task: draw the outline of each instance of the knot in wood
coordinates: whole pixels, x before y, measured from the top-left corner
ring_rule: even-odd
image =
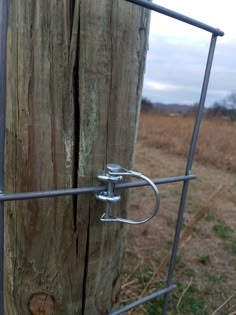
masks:
[[[54,314],[55,306],[55,301],[53,297],[47,294],[43,293],[38,293],[33,295],[32,295],[30,299],[29,306],[30,310],[32,315],[52,315]]]

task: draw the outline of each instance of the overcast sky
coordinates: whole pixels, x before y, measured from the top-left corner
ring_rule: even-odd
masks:
[[[149,50],[147,58],[143,95],[155,102],[189,104],[193,104],[199,101],[202,83],[209,47],[211,36],[212,34],[155,12],[152,12],[149,41]],[[211,0],[200,0],[196,1],[182,0],[154,0],[153,2],[160,5],[220,29],[225,33],[224,37],[218,37],[207,96],[206,102],[206,106],[210,106],[214,102],[222,99],[231,93],[236,91],[236,39],[235,6],[234,0],[219,1]]]

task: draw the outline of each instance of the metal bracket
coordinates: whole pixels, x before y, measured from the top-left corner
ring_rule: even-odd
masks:
[[[98,179],[103,182],[107,183],[107,190],[100,192],[96,194],[96,198],[101,201],[106,202],[106,212],[101,216],[100,220],[106,222],[120,222],[130,224],[141,224],[145,223],[150,220],[155,216],[159,209],[160,203],[160,196],[159,191],[156,186],[154,182],[150,179],[142,174],[131,170],[128,170],[116,164],[107,164],[106,168],[106,172],[98,175]],[[123,179],[124,176],[128,176],[142,179],[148,183],[152,188],[155,195],[156,201],[154,210],[152,214],[147,218],[143,220],[132,220],[124,218],[113,216],[112,209],[112,205],[120,200],[120,195],[114,193],[115,187],[117,182]]]

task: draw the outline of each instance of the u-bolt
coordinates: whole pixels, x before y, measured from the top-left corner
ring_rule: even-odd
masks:
[[[159,209],[160,205],[160,196],[159,191],[153,181],[148,178],[141,173],[126,169],[116,164],[107,164],[105,173],[98,175],[99,180],[107,183],[107,191],[103,191],[97,194],[96,197],[99,200],[106,202],[106,209],[105,213],[101,216],[100,220],[106,222],[120,222],[130,224],[141,224],[145,223],[153,218],[157,213]],[[120,201],[120,195],[115,194],[114,189],[115,191],[115,186],[118,181],[122,180],[124,176],[139,178],[145,181],[151,186],[153,191],[155,195],[156,201],[154,210],[151,215],[147,218],[143,220],[133,220],[114,216],[112,212],[112,207],[113,203]]]

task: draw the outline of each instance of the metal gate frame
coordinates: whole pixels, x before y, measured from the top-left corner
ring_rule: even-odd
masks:
[[[198,109],[196,117],[184,176],[180,176],[160,179],[154,179],[153,182],[157,185],[182,181],[183,183],[173,243],[171,258],[169,263],[168,274],[166,282],[166,287],[134,302],[109,313],[109,315],[117,315],[122,314],[133,308],[145,303],[159,296],[164,295],[164,301],[162,309],[162,315],[166,315],[170,293],[177,287],[172,282],[181,229],[183,221],[183,215],[188,193],[189,181],[197,178],[191,172],[199,131],[204,109],[205,102],[216,43],[217,36],[224,36],[224,33],[220,30],[176,12],[152,3],[147,0],[123,0],[170,17],[206,31],[212,34],[209,49]],[[79,188],[18,193],[4,193],[4,166],[5,144],[5,124],[6,102],[6,55],[7,35],[8,13],[8,0],[0,0],[0,93],[0,315],[4,315],[4,221],[4,202],[16,200],[21,200],[72,195],[78,195],[84,193],[95,193],[107,190],[106,186],[87,187]],[[115,189],[124,189],[134,187],[138,187],[148,185],[143,181],[117,184]]]

